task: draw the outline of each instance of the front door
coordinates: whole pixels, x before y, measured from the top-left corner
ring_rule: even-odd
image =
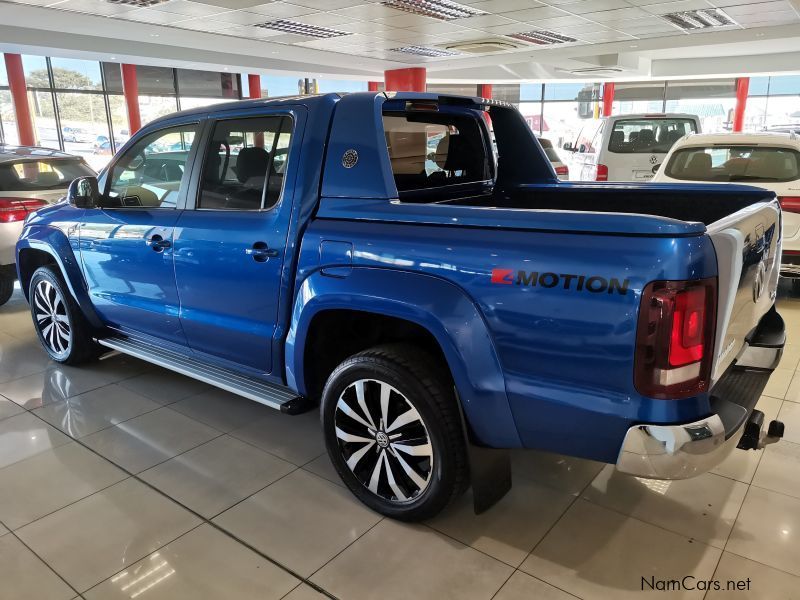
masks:
[[[200,173],[195,207],[182,213],[175,227],[174,244],[177,291],[181,301],[181,323],[190,348],[265,373],[271,373],[271,345],[276,326],[283,265],[292,205],[292,186],[284,181],[289,173],[292,133],[297,120],[286,113],[272,116],[220,119],[212,124],[202,169]]]
[[[174,227],[185,201],[194,142],[199,126],[196,122],[170,127],[145,135],[117,159],[101,183],[102,196],[99,207],[87,210],[81,224],[80,241],[82,268],[93,303],[101,317],[111,326],[124,331],[144,333],[185,345],[178,315],[179,302],[175,283],[172,246]]]

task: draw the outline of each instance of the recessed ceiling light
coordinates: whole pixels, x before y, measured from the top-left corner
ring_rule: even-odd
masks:
[[[325,27],[320,27],[303,23],[283,19],[279,19],[263,23],[255,24],[256,27],[312,37],[319,38],[330,38],[351,35],[350,32],[343,31]]]
[[[567,36],[544,30],[534,30],[532,31],[522,32],[514,34],[509,34],[508,37],[540,45],[549,45],[565,43],[576,42],[577,39]]]
[[[634,44],[632,44],[628,47],[633,48],[638,48],[638,45]]]
[[[443,20],[450,20],[488,14],[484,11],[479,9],[454,2],[450,0],[385,0],[382,4],[389,7],[414,14],[426,16]]]
[[[684,30],[708,29],[736,25],[735,21],[719,8],[710,8],[697,10],[676,12],[661,15],[662,18]]]
[[[430,57],[439,57],[454,56],[460,54],[459,52],[435,48],[416,46],[406,46],[391,49],[390,51]]]
[[[155,33],[151,33],[150,36],[151,37],[159,37],[159,34]]]

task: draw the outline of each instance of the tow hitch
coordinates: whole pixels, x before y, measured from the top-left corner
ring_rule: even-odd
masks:
[[[759,410],[753,410],[747,422],[744,427],[744,431],[736,448],[747,450],[761,449],[768,445],[778,441],[784,436],[784,426],[783,422],[776,420],[770,421],[766,434],[763,430],[764,418],[764,413]]]

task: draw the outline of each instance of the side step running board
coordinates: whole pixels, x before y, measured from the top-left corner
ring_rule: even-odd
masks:
[[[286,387],[269,383],[257,378],[244,375],[233,370],[212,365],[207,363],[158,346],[147,342],[125,337],[109,337],[96,340],[99,344],[120,352],[163,367],[274,408],[288,414],[298,414],[308,409],[308,404],[305,399]]]

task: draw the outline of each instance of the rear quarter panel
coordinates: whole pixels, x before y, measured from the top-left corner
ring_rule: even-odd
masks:
[[[708,413],[708,398],[700,397],[677,401],[655,400],[641,397],[633,387],[633,359],[639,301],[642,288],[651,280],[703,278],[716,275],[714,252],[706,235],[674,237],[607,235],[485,229],[457,226],[416,225],[319,219],[312,223],[304,237],[299,276],[302,281],[320,268],[318,245],[323,239],[352,243],[352,265],[398,273],[420,273],[454,285],[475,305],[487,327],[504,376],[506,396],[523,446],[614,461],[626,429],[635,422],[684,422]],[[553,273],[558,282],[551,287],[517,284],[519,270],[529,279],[532,273]],[[467,344],[461,347],[465,369],[479,369],[478,349]],[[428,301],[442,314],[448,313],[447,298],[432,298]],[[354,309],[370,300],[354,296],[350,300]],[[611,290],[597,282],[614,280],[620,283]],[[591,276],[598,291],[590,292],[584,286]],[[463,402],[470,402],[468,390],[460,390]],[[544,281],[547,286],[554,280],[549,276]],[[581,275],[584,287],[578,290]]]

